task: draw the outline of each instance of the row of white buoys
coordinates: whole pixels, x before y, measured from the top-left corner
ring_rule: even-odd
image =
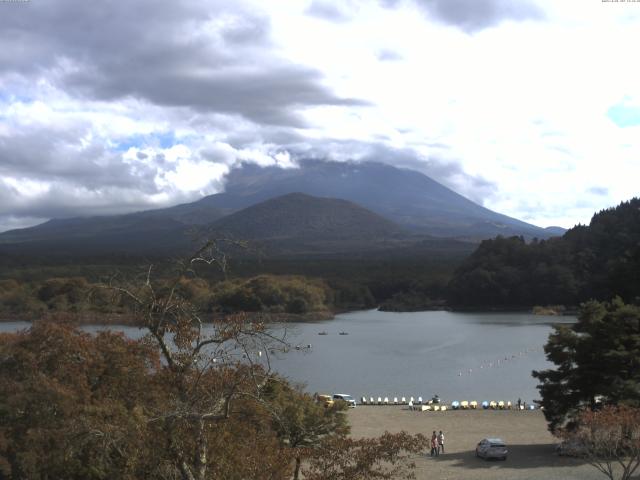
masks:
[[[531,353],[542,351],[542,347],[531,347],[513,354],[507,355],[494,360],[490,360],[484,361],[479,365],[479,369],[499,368],[504,365],[510,362],[514,361]],[[469,368],[463,372],[463,370],[458,371],[458,376],[462,377],[465,372],[468,376],[474,373],[473,368]]]

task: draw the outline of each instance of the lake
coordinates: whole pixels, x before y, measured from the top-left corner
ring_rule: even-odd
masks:
[[[287,339],[293,345],[304,346],[299,350],[293,349],[272,359],[272,368],[294,381],[305,381],[308,391],[324,393],[348,393],[356,397],[430,397],[437,393],[444,401],[459,400],[516,400],[520,398],[528,402],[539,397],[531,371],[550,367],[544,356],[543,347],[554,323],[575,323],[575,317],[539,316],[521,313],[458,313],[439,311],[404,313],[381,312],[372,310],[337,315],[335,319],[321,322],[275,325],[280,329],[286,328]],[[15,330],[29,325],[22,322],[0,323],[0,330]],[[137,328],[119,327],[132,337],[140,337],[141,331]],[[89,327],[93,330],[103,327]]]
[[[552,317],[518,313],[456,313],[441,311],[406,313],[381,312],[373,310],[339,315],[332,321],[289,325],[289,339],[293,344],[312,345],[310,351],[293,351],[274,362],[275,369],[294,380],[306,380],[309,391],[350,393],[358,398],[362,396],[417,397],[429,398],[435,394],[446,400],[515,400],[519,397],[527,401],[540,397],[535,387],[537,382],[531,375],[531,370],[548,368],[552,365],[545,358],[543,347],[552,328],[552,323],[574,323],[574,317]],[[317,335],[325,331],[328,335]],[[349,335],[338,335],[344,331]]]

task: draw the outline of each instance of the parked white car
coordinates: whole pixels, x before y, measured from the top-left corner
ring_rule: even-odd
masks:
[[[356,401],[351,395],[345,394],[334,394],[333,397],[334,402],[337,401],[342,401],[346,402],[349,407],[355,408],[356,406]]]
[[[505,442],[499,438],[483,438],[478,444],[476,448],[476,456],[486,459],[493,458],[502,460],[506,460],[508,452]]]

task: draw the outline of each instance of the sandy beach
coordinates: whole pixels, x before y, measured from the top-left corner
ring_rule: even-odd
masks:
[[[557,456],[554,449],[558,441],[547,430],[542,411],[508,411],[478,410],[435,412],[410,411],[406,406],[359,406],[348,413],[352,429],[352,436],[357,438],[378,436],[387,431],[394,433],[404,430],[410,433],[420,433],[429,436],[433,430],[444,431],[446,453],[435,458],[429,457],[429,448],[425,445],[425,454],[414,457],[417,479],[457,480],[462,479],[488,479],[593,480],[606,478],[593,467],[578,459]],[[509,454],[507,461],[486,460],[475,457],[475,446],[483,437],[500,437],[508,444]]]

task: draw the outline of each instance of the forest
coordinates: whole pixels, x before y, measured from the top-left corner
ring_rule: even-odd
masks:
[[[447,298],[449,305],[461,307],[504,307],[519,308],[537,305],[563,305],[576,306],[590,299],[609,300],[617,296],[630,303],[640,302],[640,204],[640,199],[634,198],[613,208],[601,211],[594,215],[589,225],[579,225],[566,232],[564,236],[527,243],[522,237],[498,238],[483,241],[474,253],[457,268],[447,288]]]
[[[234,311],[302,314],[312,312],[337,312],[373,308],[380,305],[389,309],[407,309],[409,304],[404,300],[410,297],[412,308],[423,308],[442,303],[446,292],[446,286],[455,268],[473,249],[475,245],[457,242],[453,248],[435,249],[431,246],[407,251],[384,251],[345,255],[297,256],[260,256],[238,252],[228,255],[225,276],[214,268],[204,269],[197,278],[186,278],[182,280],[185,291],[203,311],[228,313]],[[82,258],[27,256],[0,256],[0,318],[37,318],[41,315],[65,312],[88,319],[103,315],[103,321],[111,321],[104,316],[124,313],[114,308],[104,290],[99,287],[116,279],[120,282],[133,283],[151,266],[159,278],[171,278],[177,259],[133,256]]]

